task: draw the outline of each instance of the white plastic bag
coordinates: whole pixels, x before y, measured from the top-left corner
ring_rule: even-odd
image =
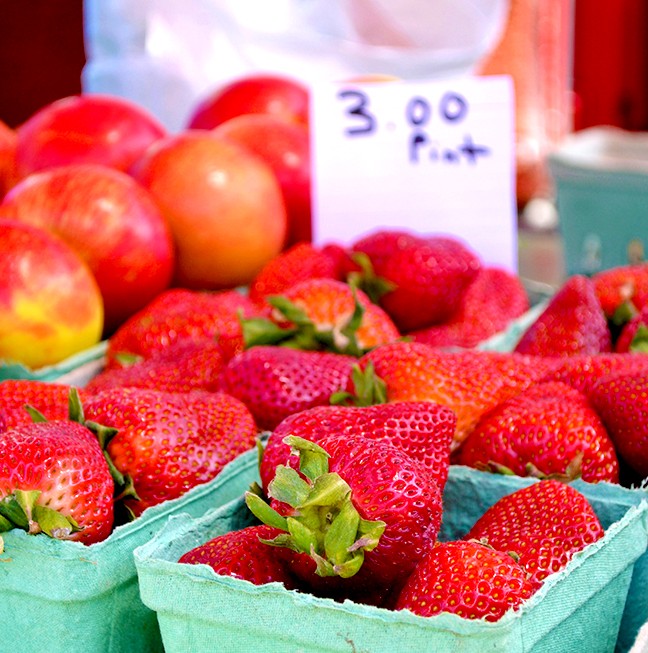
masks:
[[[87,62],[82,80],[85,92],[102,92],[127,97],[149,108],[172,132],[184,127],[197,100],[212,89],[251,70],[287,74],[307,84],[365,74],[382,74],[421,79],[470,73],[477,61],[494,45],[503,27],[509,0],[136,0],[84,0]]]

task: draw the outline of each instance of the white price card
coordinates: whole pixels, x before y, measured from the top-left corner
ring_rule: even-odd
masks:
[[[323,83],[311,86],[311,115],[313,178],[313,242],[320,244],[330,242],[349,243],[380,228],[405,229],[424,234],[443,233],[460,237],[489,264],[517,271],[517,223],[515,193],[515,146],[513,85],[509,76],[491,76],[415,82],[411,81]]]

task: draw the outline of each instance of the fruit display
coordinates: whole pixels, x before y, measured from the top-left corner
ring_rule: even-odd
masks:
[[[99,369],[86,377],[0,378],[0,562],[16,559],[27,569],[31,551],[53,558],[107,556],[128,566],[129,599],[138,605],[127,620],[130,630],[145,622],[141,653],[163,651],[179,626],[164,627],[164,591],[157,597],[161,568],[178,582],[174,610],[194,610],[204,601],[193,581],[201,579],[208,607],[231,591],[233,615],[261,614],[257,598],[304,624],[321,613],[353,650],[393,650],[392,634],[382,642],[375,624],[390,624],[410,644],[430,630],[435,651],[459,643],[468,650],[532,651],[534,638],[550,642],[555,634],[538,626],[543,618],[560,632],[573,630],[591,650],[604,652],[648,619],[648,601],[626,601],[648,558],[648,421],[646,335],[648,327],[648,263],[570,277],[539,305],[533,305],[519,275],[490,264],[470,243],[451,234],[379,226],[349,243],[311,241],[308,94],[291,81],[256,75],[204,99],[184,129],[171,135],[137,107],[106,96],[68,98],[43,109],[0,142],[0,360],[10,377],[13,363],[36,372],[102,344]],[[600,602],[615,606],[591,629],[563,621],[602,612]],[[21,588],[11,564],[1,564],[0,588],[11,593]],[[290,630],[303,650],[326,651],[324,624],[312,643]],[[244,649],[273,628],[262,620],[236,645]],[[4,623],[27,611],[22,597],[0,609]],[[573,609],[549,618],[547,604],[569,601]],[[219,624],[226,639],[236,627],[229,616]]]

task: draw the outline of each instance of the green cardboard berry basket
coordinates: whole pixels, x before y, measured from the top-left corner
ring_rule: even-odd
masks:
[[[56,364],[35,369],[26,366],[20,363],[0,360],[0,381],[10,379],[33,379],[51,382],[68,382],[72,385],[82,386],[104,367],[105,354],[107,347],[107,341],[102,341],[96,345],[80,352]]]
[[[605,653],[625,651],[634,631],[619,638],[620,627],[632,628],[624,612],[635,566],[645,553],[648,542],[648,504],[643,493],[603,484],[596,486],[578,484],[592,502],[607,530],[605,537],[576,555],[565,569],[554,575],[520,612],[510,612],[497,622],[463,620],[455,615],[443,614],[429,618],[346,602],[340,603],[285,589],[279,583],[257,586],[234,578],[218,576],[206,565],[184,565],[176,562],[183,553],[216,535],[253,523],[241,497],[196,519],[184,514],[175,516],[149,541],[134,552],[142,602],[157,613],[166,653],[246,652],[263,649],[264,653],[302,652],[307,653],[392,653],[396,651],[483,653],[490,650],[511,653],[580,652]],[[441,539],[451,539],[464,535],[477,518],[500,497],[534,480],[509,477],[500,477],[462,467],[452,467],[445,495],[445,514]]]
[[[648,247],[646,235],[646,208],[648,201],[648,133],[631,132],[613,126],[603,125],[577,131],[566,138],[559,148],[548,156],[548,167],[555,184],[560,233],[563,245],[566,274],[593,274],[601,270],[645,260]]]
[[[140,601],[133,550],[149,540],[171,515],[178,513],[196,517],[241,495],[258,466],[257,452],[252,450],[243,454],[226,466],[216,478],[191,490],[181,497],[148,509],[137,520],[119,527],[104,541],[88,546],[75,542],[56,541],[43,536],[32,536],[18,529],[3,533],[4,553],[0,554],[0,652],[9,653],[164,653],[155,613]]]

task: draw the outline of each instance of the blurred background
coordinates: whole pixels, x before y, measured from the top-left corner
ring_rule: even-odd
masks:
[[[634,130],[648,130],[648,2],[644,0],[573,0],[573,21],[571,83],[573,106],[573,126],[576,130],[603,124]],[[0,70],[3,82],[0,97],[0,118],[11,126],[16,126],[37,109],[52,100],[81,91],[81,74],[86,61],[83,22],[83,0],[0,0]],[[553,2],[552,12],[556,21],[560,2]]]
[[[189,87],[194,96],[260,60],[300,71],[299,57],[304,56],[303,67],[317,74],[313,60],[328,58],[329,70],[344,76],[345,67],[330,63],[332,50],[342,59],[346,52],[359,72],[390,73],[416,77],[458,73],[462,63],[456,52],[472,57],[470,72],[477,74],[512,74],[516,88],[517,200],[520,223],[521,274],[555,284],[564,274],[552,184],[545,158],[560,145],[568,134],[603,125],[635,132],[648,131],[648,0],[476,0],[464,6],[479,6],[488,19],[500,21],[478,42],[453,50],[446,43],[425,60],[417,53],[432,51],[430,31],[423,28],[446,18],[454,33],[438,29],[435,38],[469,37],[469,23],[450,13],[462,4],[405,0],[388,8],[389,0],[344,0],[328,3],[299,3],[301,22],[286,18],[290,2],[211,0],[227,18],[222,31],[238,34],[230,49],[213,50],[214,58],[220,55],[226,74],[215,65],[200,71],[186,52],[168,68],[178,78],[177,62],[185,64],[186,84],[162,88],[164,71],[151,89],[144,89],[132,72],[149,75],[129,49],[140,37],[146,48],[155,41],[154,27],[146,14],[148,2],[73,0],[0,0],[0,73],[3,81],[0,96],[0,120],[14,128],[47,102],[85,90],[111,89],[131,78],[119,91],[149,105],[158,100],[161,107],[170,107],[169,97],[179,98]],[[166,26],[158,19],[157,47],[160,51],[160,33],[172,39],[183,31],[180,22]],[[286,49],[276,61],[266,56],[284,35]],[[172,127],[180,125],[179,116],[161,116]],[[205,29],[213,15],[196,17]],[[257,36],[267,47],[255,52]],[[204,12],[210,0],[196,0]],[[171,7],[173,3],[159,1],[158,8]],[[394,51],[411,57],[393,58]],[[172,60],[161,58],[161,68]]]

